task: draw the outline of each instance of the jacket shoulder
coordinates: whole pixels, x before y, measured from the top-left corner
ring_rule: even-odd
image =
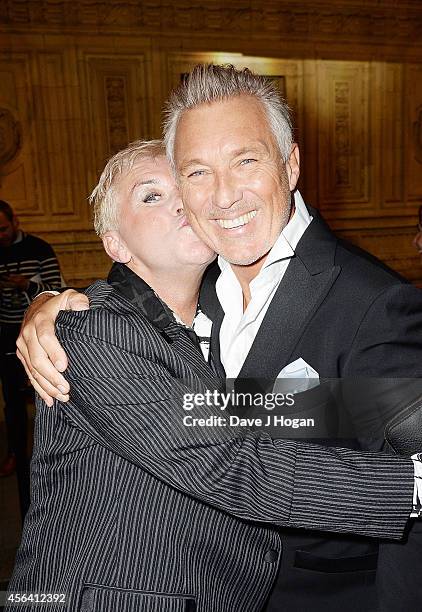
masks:
[[[129,352],[138,351],[140,347],[140,343],[144,345],[148,344],[147,338],[152,334],[152,324],[129,302],[105,281],[100,280],[89,286],[84,293],[89,297],[89,309],[82,311],[60,311],[56,321],[56,332],[61,342],[83,339],[87,343],[91,340],[100,340],[119,347]]]
[[[375,256],[367,251],[343,239],[338,239],[338,262],[352,272],[365,274],[385,285],[405,284],[409,284],[408,280],[383,262]]]

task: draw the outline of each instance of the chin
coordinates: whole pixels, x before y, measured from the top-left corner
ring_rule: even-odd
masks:
[[[217,257],[216,253],[203,245],[199,248],[192,248],[187,251],[189,252],[184,251],[180,258],[185,264],[198,265],[207,265],[213,261]]]
[[[268,254],[271,249],[270,245],[267,244],[258,249],[256,248],[251,248],[234,251],[229,249],[225,252],[222,248],[219,253],[225,260],[234,265],[245,266],[251,265],[255,263]]]

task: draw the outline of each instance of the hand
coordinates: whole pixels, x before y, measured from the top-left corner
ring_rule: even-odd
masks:
[[[56,296],[49,294],[44,294],[36,298],[26,312],[25,316],[17,342],[17,355],[24,366],[31,383],[49,407],[53,405],[53,397],[63,401],[69,401],[69,384],[60,372],[64,371],[68,364],[66,355],[56,338],[54,324],[60,310],[70,310],[77,311],[89,309],[88,297],[71,289]]]
[[[29,286],[29,279],[22,275],[5,275],[0,278],[0,288],[12,288],[23,292],[27,290]]]

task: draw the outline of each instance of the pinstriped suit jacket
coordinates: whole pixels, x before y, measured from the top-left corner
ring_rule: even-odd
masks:
[[[153,612],[258,612],[263,608],[278,571],[273,552],[277,542],[276,525],[399,538],[406,526],[413,486],[413,469],[410,460],[384,455],[360,454],[344,449],[331,449],[285,440],[272,440],[265,434],[241,430],[183,427],[182,393],[214,384],[212,371],[181,327],[173,323],[163,331],[157,329],[109,284],[99,281],[89,289],[90,311],[61,313],[57,322],[57,333],[70,359],[67,375],[71,385],[71,402],[49,408],[38,402],[32,474],[32,501],[9,590],[66,593],[66,610],[90,612],[144,611]],[[204,418],[213,412],[206,407],[196,407],[195,416]],[[333,475],[330,486],[322,486],[328,472]],[[11,610],[32,610],[32,605],[26,605]],[[302,501],[305,496],[310,502],[305,508]],[[63,610],[62,604],[48,609]]]

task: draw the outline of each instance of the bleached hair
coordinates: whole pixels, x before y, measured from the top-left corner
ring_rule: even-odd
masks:
[[[289,107],[278,91],[274,82],[269,78],[255,74],[250,69],[246,68],[240,70],[231,65],[198,64],[185,77],[183,81],[170,95],[165,107],[164,124],[164,140],[167,156],[174,170],[174,146],[176,132],[179,120],[184,112],[199,105],[225,100],[243,95],[251,96],[257,99],[262,105],[280,152],[283,161],[287,161],[290,155],[293,138],[292,129],[292,123]]]
[[[94,228],[97,234],[101,237],[108,231],[113,230],[117,230],[119,226],[119,209],[115,186],[116,186],[116,179],[124,173],[129,172],[138,158],[153,159],[165,155],[164,143],[160,140],[154,140],[148,141],[138,140],[129,144],[124,150],[120,151],[109,159],[101,175],[98,183],[92,192],[89,198],[89,202],[93,206],[94,222]]]

